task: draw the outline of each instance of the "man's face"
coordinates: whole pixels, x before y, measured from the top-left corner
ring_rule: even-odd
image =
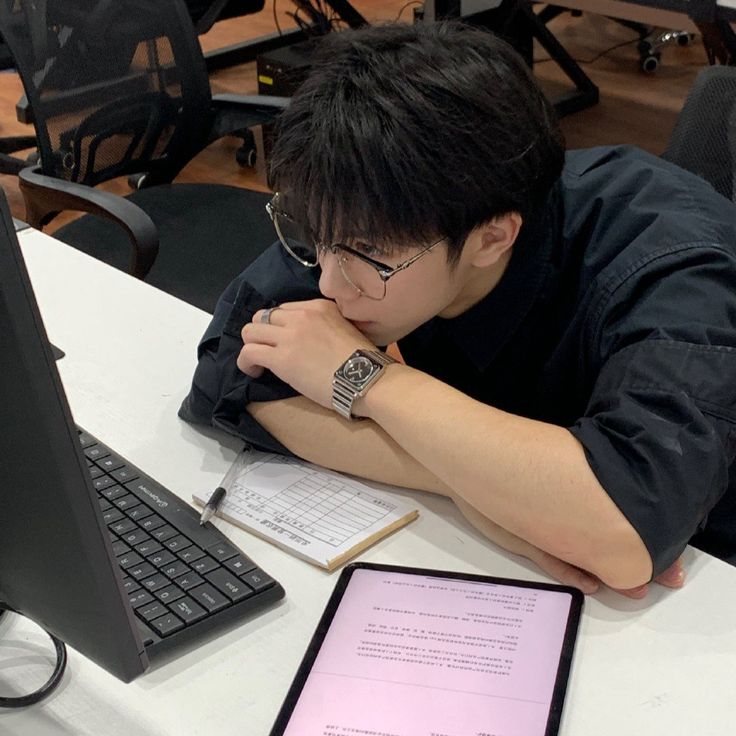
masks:
[[[387,345],[400,339],[433,317],[451,317],[461,313],[474,273],[463,253],[458,263],[452,266],[447,261],[447,245],[442,242],[404,270],[393,275],[386,284],[386,295],[381,301],[363,295],[345,279],[335,254],[324,253],[321,258],[320,290],[326,298],[334,300],[343,316],[370,340],[380,346]],[[421,245],[380,258],[387,266],[395,267],[423,249]]]

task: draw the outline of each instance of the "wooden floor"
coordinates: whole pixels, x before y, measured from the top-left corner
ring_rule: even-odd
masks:
[[[707,61],[699,41],[688,47],[668,47],[663,51],[661,67],[650,76],[639,70],[635,42],[615,48],[591,63],[587,62],[608,49],[636,38],[633,32],[608,19],[592,15],[575,18],[565,14],[551,22],[550,27],[573,56],[583,62],[582,67],[600,88],[601,102],[594,107],[563,119],[562,125],[570,148],[616,143],[636,144],[654,153],[662,153],[671,132],[678,111],[697,72]],[[181,174],[178,181],[215,182],[258,189],[266,189],[262,163],[254,170],[239,168],[234,159],[237,140],[227,139],[213,144],[196,158]],[[200,40],[204,49],[210,50],[276,31],[272,0],[267,0],[265,9],[258,14],[219,23]],[[23,91],[16,74],[0,72],[0,136],[29,134],[29,128],[16,121],[14,106]],[[211,79],[213,92],[255,93],[257,89],[255,63],[216,72]],[[394,20],[406,4],[405,0],[353,0],[353,4],[370,22]],[[539,48],[536,53],[535,74],[545,90],[554,98],[565,78],[553,62],[544,60],[546,54]],[[14,176],[0,176],[0,184],[7,194],[13,214],[21,219],[24,215],[24,206]],[[285,13],[295,7],[287,0],[277,0],[276,9],[281,29],[293,28],[293,22]],[[129,191],[125,182],[119,181],[105,186],[121,193]],[[69,218],[58,218],[48,227],[49,232]],[[404,8],[401,20],[409,20],[411,8]]]

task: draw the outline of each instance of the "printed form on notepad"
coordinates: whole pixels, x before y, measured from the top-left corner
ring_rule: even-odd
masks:
[[[417,517],[418,511],[399,497],[351,477],[292,458],[245,449],[236,459],[227,492],[217,511],[217,515],[316,565],[332,570],[360,552],[379,539]],[[210,494],[194,493],[194,501],[204,506]]]

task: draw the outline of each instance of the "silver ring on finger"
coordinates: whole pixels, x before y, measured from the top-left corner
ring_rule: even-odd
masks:
[[[276,307],[264,309],[262,314],[260,318],[260,323],[265,324],[270,324],[270,321],[272,313],[279,308],[278,306]]]

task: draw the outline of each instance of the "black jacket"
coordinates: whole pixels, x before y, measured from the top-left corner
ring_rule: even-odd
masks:
[[[630,146],[568,152],[564,173],[552,192],[543,216],[523,227],[504,277],[486,298],[456,319],[433,318],[398,343],[405,361],[481,401],[508,412],[568,427],[582,444],[596,477],[643,539],[653,559],[655,575],[672,563],[689,541],[718,556],[736,562],[736,207],[715,193],[703,180]],[[294,392],[270,374],[254,381],[239,372],[234,362],[241,347],[240,329],[256,310],[282,302],[319,297],[316,272],[303,268],[275,244],[226,289],[199,347],[199,361],[191,390],[179,414],[189,421],[216,425],[265,449],[287,451],[245,412],[246,403],[293,396]]]

